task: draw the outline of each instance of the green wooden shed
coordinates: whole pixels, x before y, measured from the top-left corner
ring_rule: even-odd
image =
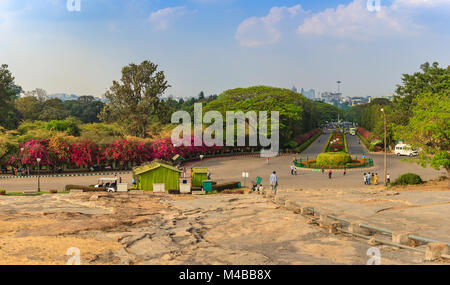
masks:
[[[208,169],[205,167],[195,167],[193,168],[192,169],[192,185],[195,187],[202,187],[203,185],[202,181],[207,180]]]
[[[144,165],[137,168],[133,170],[135,176],[139,177],[139,189],[146,191],[153,191],[153,184],[165,184],[165,190],[180,190],[179,183],[180,175],[181,171],[175,167],[168,163],[161,161],[154,161],[149,164]]]

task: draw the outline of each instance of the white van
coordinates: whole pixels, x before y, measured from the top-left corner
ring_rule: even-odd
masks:
[[[411,156],[416,156],[419,154],[417,149],[412,149],[410,145],[401,143],[395,146],[395,154],[398,156],[408,156],[413,157]]]

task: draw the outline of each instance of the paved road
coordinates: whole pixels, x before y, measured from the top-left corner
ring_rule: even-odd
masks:
[[[364,172],[373,171],[379,174],[380,178],[380,184],[383,184],[383,154],[365,154],[369,157],[374,159],[375,166],[370,169],[360,169],[348,170],[347,175],[344,177],[342,171],[335,171],[331,180],[326,176],[317,171],[298,169],[298,175],[294,176],[290,175],[290,169],[294,156],[283,156],[274,158],[267,164],[265,159],[252,157],[242,157],[220,158],[207,160],[196,164],[198,166],[205,166],[209,168],[213,179],[219,182],[232,181],[240,181],[245,182],[242,178],[242,172],[249,172],[250,177],[246,182],[248,186],[252,180],[257,176],[263,177],[263,184],[268,184],[268,179],[272,171],[277,171],[280,183],[284,188],[303,189],[324,189],[335,188],[358,189],[362,187],[368,188],[363,183],[362,177]],[[419,174],[424,180],[434,179],[445,173],[444,170],[440,172],[430,168],[424,168],[414,163],[407,162],[393,155],[388,155],[388,169],[392,179],[406,172],[413,172]],[[61,190],[68,184],[77,184],[86,185],[95,184],[100,177],[92,176],[94,177],[72,177],[50,178],[41,178],[41,188],[44,190],[54,189]],[[37,178],[24,178],[22,179],[0,179],[0,189],[5,189],[10,192],[17,192],[25,190],[37,189]],[[300,156],[304,158],[308,157],[312,158],[322,151],[329,136],[329,133],[322,135],[303,152]],[[359,156],[365,152],[360,144],[359,146],[357,137],[348,136],[349,153]],[[124,182],[131,184],[131,174],[121,176]]]

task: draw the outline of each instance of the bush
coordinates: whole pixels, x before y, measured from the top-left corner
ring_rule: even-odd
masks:
[[[80,134],[80,130],[78,127],[77,122],[76,122],[72,120],[53,120],[51,121],[46,123],[45,126],[47,130],[55,131],[60,132],[65,132],[69,135],[74,136],[79,136]]]
[[[391,185],[413,185],[422,184],[424,183],[420,176],[416,174],[412,173],[406,173],[397,178],[394,182],[391,183]]]
[[[316,160],[316,164],[319,166],[329,166],[327,167],[339,166],[344,165],[350,162],[351,162],[351,157],[349,154],[342,152],[332,153],[334,152],[325,152],[327,153],[322,153],[317,156]]]

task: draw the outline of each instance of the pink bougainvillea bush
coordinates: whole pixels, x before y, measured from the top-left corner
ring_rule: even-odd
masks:
[[[294,141],[299,145],[303,144],[305,142],[315,135],[321,131],[318,129],[314,129],[306,133],[301,135],[295,138]]]
[[[48,149],[48,140],[31,140],[20,146],[19,151],[18,157],[21,163],[27,165],[33,165],[31,166],[37,165],[37,158],[41,158],[40,165],[52,165],[52,162],[49,156]]]

